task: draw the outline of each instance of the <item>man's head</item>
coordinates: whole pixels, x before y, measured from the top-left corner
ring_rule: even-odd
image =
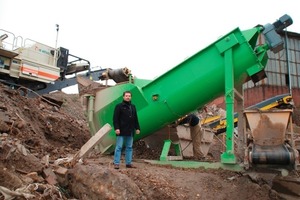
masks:
[[[129,102],[131,101],[131,92],[130,91],[126,91],[124,92],[123,93],[123,100]]]

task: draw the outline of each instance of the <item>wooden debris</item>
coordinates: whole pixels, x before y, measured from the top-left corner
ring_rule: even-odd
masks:
[[[99,143],[100,143],[103,138],[112,128],[109,124],[105,124],[96,134],[87,141],[75,155],[71,162],[71,166],[73,166],[77,160],[83,157],[88,153]]]

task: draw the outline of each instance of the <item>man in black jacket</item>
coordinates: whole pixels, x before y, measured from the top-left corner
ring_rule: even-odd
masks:
[[[121,103],[117,104],[114,111],[113,120],[114,129],[116,134],[116,145],[114,155],[114,168],[119,169],[122,147],[125,142],[125,160],[126,168],[136,168],[132,164],[132,155],[133,151],[132,149],[134,133],[139,134],[140,132],[140,128],[136,109],[135,105],[131,103],[131,97],[132,95],[130,91],[125,91],[123,94],[123,100]]]

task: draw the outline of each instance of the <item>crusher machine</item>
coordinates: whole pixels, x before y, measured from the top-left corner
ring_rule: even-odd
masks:
[[[130,71],[127,71],[126,78],[115,85],[110,87],[106,87],[89,95],[84,96],[88,105],[88,117],[90,128],[92,135],[96,134],[101,128],[107,124],[113,125],[112,121],[114,109],[117,104],[122,101],[122,93],[127,90],[131,91],[132,95],[132,102],[136,105],[141,129],[141,133],[134,136],[134,142],[148,136],[168,125],[180,118],[202,107],[209,102],[221,96],[225,96],[226,108],[226,150],[221,156],[221,163],[226,164],[237,164],[237,159],[234,150],[234,101],[236,96],[243,99],[241,93],[243,83],[251,80],[256,83],[266,77],[264,69],[268,60],[267,52],[270,51],[277,53],[283,50],[283,41],[278,33],[293,23],[289,15],[284,15],[272,24],[258,25],[247,30],[241,31],[240,28],[236,28],[205,48],[201,50],[160,76],[153,80],[149,80],[139,79],[132,76]],[[113,153],[116,136],[113,129],[106,133],[99,142],[98,149],[101,153]],[[259,38],[264,38],[261,43],[257,42]],[[257,151],[252,151],[252,155],[257,154]],[[252,160],[259,160],[252,156]],[[255,144],[253,148],[259,148]]]
[[[75,75],[80,74],[88,78],[96,80],[105,69],[91,70],[91,66],[89,61],[83,58],[71,54],[68,49],[61,47],[58,48],[49,46],[31,39],[20,36],[17,36],[13,33],[6,30],[0,29],[0,82],[9,86],[15,89],[21,89],[24,95],[31,97],[35,97],[37,95],[42,95],[68,87],[77,84]],[[57,24],[57,26],[57,32],[59,29]]]

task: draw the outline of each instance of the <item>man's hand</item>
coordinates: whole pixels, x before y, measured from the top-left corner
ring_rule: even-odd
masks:
[[[115,132],[118,136],[120,133],[120,129],[116,129]]]
[[[138,128],[136,131],[136,134],[140,134],[140,130]]]

